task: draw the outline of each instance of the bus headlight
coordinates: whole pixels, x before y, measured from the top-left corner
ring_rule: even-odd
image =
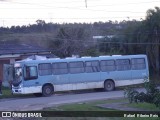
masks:
[[[22,84],[21,85],[20,83],[19,88],[22,88]]]

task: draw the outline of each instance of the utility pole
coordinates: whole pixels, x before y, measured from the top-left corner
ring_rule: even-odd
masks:
[[[87,9],[87,0],[85,0],[85,6]]]

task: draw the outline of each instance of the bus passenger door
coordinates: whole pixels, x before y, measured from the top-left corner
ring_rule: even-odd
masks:
[[[38,78],[38,75],[37,66],[33,64],[28,64],[30,65],[25,65],[24,68],[24,73],[23,71],[24,77],[23,85],[24,89],[24,93],[40,93],[41,91],[41,84]]]

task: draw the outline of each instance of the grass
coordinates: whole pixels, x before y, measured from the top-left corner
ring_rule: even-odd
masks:
[[[25,98],[32,97],[35,96],[31,94],[23,95],[19,94],[15,95],[12,95],[11,89],[10,89],[7,87],[2,87],[2,94],[4,94],[0,96],[0,99],[7,98],[17,98],[22,97]]]
[[[57,106],[52,107],[48,108],[45,108],[44,111],[48,111],[46,110],[51,111],[118,111],[114,109],[110,109],[99,107],[96,105],[103,104],[115,103],[119,102],[117,103],[122,102],[127,102],[128,100],[124,98],[120,98],[118,99],[102,100],[97,101],[85,102],[80,103],[68,104]],[[160,111],[160,109],[155,106],[155,105],[147,103],[133,103],[131,104],[126,104],[126,106],[135,108],[144,109],[150,111]]]
[[[127,105],[129,107],[130,107],[144,109],[146,109],[150,111],[160,111],[160,109],[153,104],[147,103],[137,103],[139,104],[135,103],[132,103]]]
[[[108,111],[108,112],[113,114],[114,116],[114,112],[120,112],[118,109],[118,111],[114,109],[100,108],[102,107],[95,106],[101,104],[105,104],[121,102],[127,102],[128,100],[124,98],[119,98],[117,99],[102,100],[86,102],[70,104],[66,104],[58,106],[56,106],[49,108],[44,109],[44,111],[72,111],[70,112],[77,111],[97,111],[97,115],[98,113],[99,112]],[[148,118],[136,118],[138,117],[134,118],[130,118],[118,117],[55,117],[54,116],[54,120],[75,120],[73,119],[80,120],[136,120],[134,119],[139,120],[159,120],[159,118],[152,118],[154,117]],[[146,103],[142,103],[136,104],[137,103],[133,103],[131,104],[127,104],[128,107],[133,107],[143,109],[155,111],[160,110],[160,109],[156,108],[154,105]],[[44,120],[52,120],[53,118],[47,118]],[[107,115],[107,112],[106,113]]]
[[[119,98],[117,99],[101,100],[95,101],[85,102],[70,104],[66,104],[58,106],[50,107],[51,108],[46,108],[43,110],[47,111],[45,110],[54,111],[118,111],[114,109],[110,109],[99,107],[97,106],[101,104],[117,103],[123,102],[127,102],[129,103],[127,99],[125,98]],[[160,109],[155,106],[154,104],[144,103],[132,103],[130,104],[126,104],[125,106],[136,108],[142,109],[150,111],[160,111]]]
[[[46,112],[46,110],[53,111],[107,111],[112,110],[114,109],[110,109],[102,108],[95,105],[101,104],[104,104],[116,102],[116,101],[119,102],[117,101],[122,101],[125,99],[116,99],[118,100],[114,99],[115,100],[110,99],[112,100],[101,100],[97,101],[85,102],[70,104],[61,105],[61,106],[52,107],[44,109]]]
[[[82,103],[78,104],[65,105],[55,108],[50,109],[52,110],[65,111],[96,111],[94,110],[99,111],[103,111],[112,110],[110,109],[106,109],[94,106],[84,103],[80,104]]]

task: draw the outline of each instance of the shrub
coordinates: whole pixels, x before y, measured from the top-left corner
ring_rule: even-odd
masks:
[[[159,90],[154,82],[147,82],[145,81],[144,85],[146,92],[147,93],[141,92],[136,91],[134,88],[129,88],[125,89],[124,93],[125,97],[127,97],[130,103],[134,102],[136,103],[140,102],[144,102],[153,104],[157,105],[155,106],[160,108],[160,90]]]
[[[132,88],[126,88],[124,93],[125,97],[127,97],[128,98],[130,103],[135,102],[137,102],[136,99],[137,101],[136,97],[138,93],[137,91]]]

